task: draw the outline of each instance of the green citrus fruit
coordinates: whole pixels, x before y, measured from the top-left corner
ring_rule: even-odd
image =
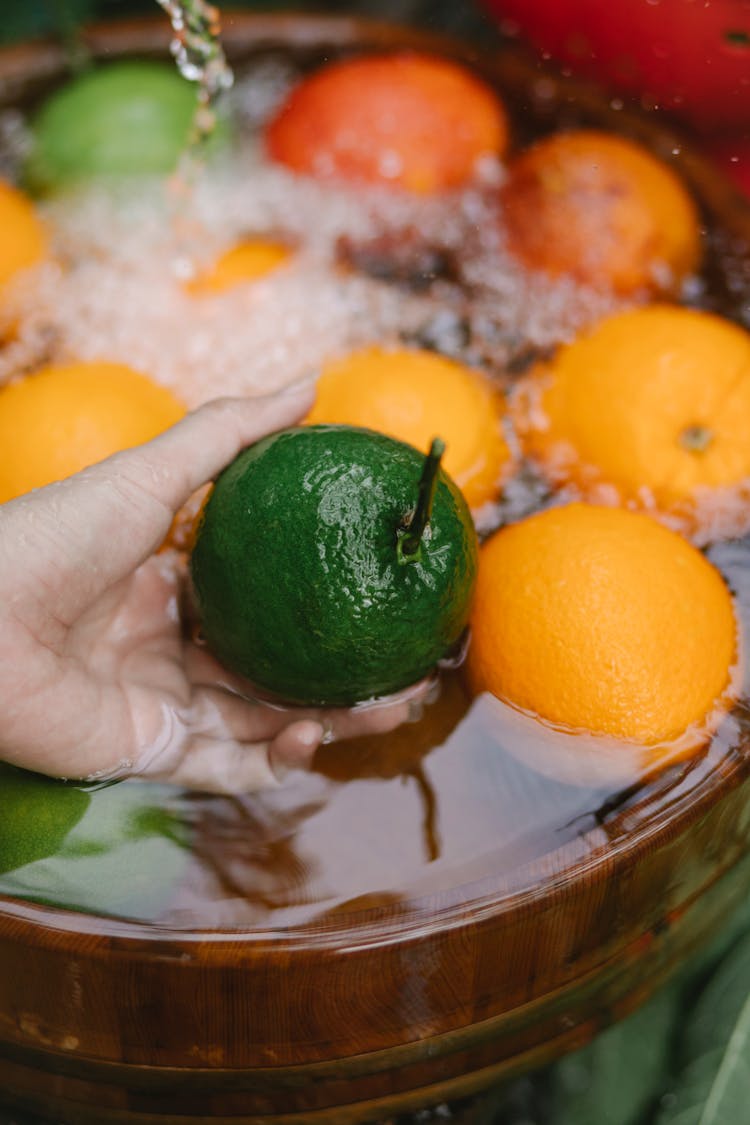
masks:
[[[191,829],[181,817],[179,798],[169,786],[139,781],[94,786],[60,781],[0,764],[0,893],[69,909],[146,919],[160,915],[174,893],[188,863]]]
[[[197,103],[196,86],[181,77],[171,65],[147,61],[125,61],[110,64],[87,71],[52,94],[42,107],[33,124],[31,152],[25,168],[25,179],[31,189],[40,192],[58,189],[90,177],[167,174],[173,171],[187,143]],[[226,125],[222,124],[218,133],[226,134]]]
[[[55,854],[86,812],[90,802],[90,795],[73,785],[0,764],[0,804],[2,808],[0,819],[0,873],[3,874]]]
[[[438,466],[439,453],[427,458],[409,445],[363,428],[319,425],[281,431],[245,450],[219,478],[204,510],[190,565],[205,641],[221,661],[260,688],[293,702],[317,705],[348,705],[396,691],[424,676],[459,639],[467,622],[477,565],[477,540],[469,512],[460,490]],[[426,525],[422,534],[416,529],[420,516]]]

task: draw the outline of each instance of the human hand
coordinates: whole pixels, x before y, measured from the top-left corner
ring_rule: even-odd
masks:
[[[205,649],[184,635],[179,609],[180,575],[169,553],[157,555],[177,511],[197,489],[215,477],[245,446],[300,419],[311,405],[310,391],[251,399],[221,399],[207,404],[149,443],[116,455],[68,479],[0,505],[0,758],[23,768],[66,778],[153,777],[208,791],[239,793],[277,784],[285,768],[306,766],[323,739],[389,730],[409,718],[411,701],[424,693],[423,685],[371,708],[323,711],[274,708],[245,697],[248,686],[222,668]]]

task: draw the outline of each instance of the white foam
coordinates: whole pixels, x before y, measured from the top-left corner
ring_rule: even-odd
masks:
[[[553,346],[612,308],[613,300],[565,281],[551,281],[523,270],[505,251],[496,190],[505,173],[497,161],[485,162],[470,189],[445,197],[423,199],[384,189],[352,189],[297,176],[267,160],[258,129],[294,81],[295,73],[283,59],[258,60],[231,95],[240,126],[239,150],[230,160],[199,177],[189,195],[178,198],[160,183],[145,181],[119,188],[95,187],[45,203],[41,209],[53,235],[54,262],[19,282],[5,314],[15,333],[0,353],[0,383],[51,361],[100,358],[129,364],[175,390],[190,407],[222,394],[252,394],[281,388],[318,369],[327,359],[371,342],[417,341],[438,324],[430,344],[442,347],[439,326],[447,311],[464,322],[469,336],[464,358],[498,373],[518,350]],[[218,297],[195,298],[185,291],[183,281],[239,240],[262,233],[282,238],[297,248],[289,263],[268,277]],[[342,266],[341,246],[365,247],[378,242],[397,248],[426,246],[454,262],[456,276],[419,293]],[[7,116],[10,156],[21,152],[22,121]],[[455,355],[450,331],[444,347]]]

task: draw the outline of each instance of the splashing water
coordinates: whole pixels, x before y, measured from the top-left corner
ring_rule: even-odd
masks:
[[[198,84],[198,103],[188,144],[188,157],[200,153],[216,127],[215,102],[219,95],[233,85],[234,77],[220,42],[221,23],[219,9],[202,0],[156,0],[169,16],[175,34],[170,47],[182,77]]]
[[[156,0],[168,15],[174,32],[171,49],[181,75],[198,86],[197,104],[188,138],[177,169],[168,184],[172,202],[174,231],[180,251],[173,264],[174,273],[185,278],[193,276],[196,269],[196,246],[200,238],[189,218],[189,205],[196,181],[205,164],[206,147],[217,126],[216,102],[220,95],[233,85],[234,77],[220,41],[221,25],[219,9],[203,0]]]

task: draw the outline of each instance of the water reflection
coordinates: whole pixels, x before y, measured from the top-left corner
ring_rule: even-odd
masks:
[[[634,749],[551,731],[486,695],[469,701],[458,668],[443,671],[440,692],[418,720],[391,734],[322,746],[310,773],[292,773],[279,789],[241,798],[205,796],[133,781],[102,787],[69,786],[7,768],[0,775],[0,893],[79,910],[182,929],[250,929],[261,933],[308,925],[334,928],[367,911],[415,925],[437,925],[439,912],[474,907],[519,893],[537,894],[638,840],[644,841],[713,792],[719,776],[746,771],[750,716],[747,692],[701,751],[655,774]],[[710,557],[724,572],[736,596],[745,635],[750,627],[750,538],[711,548]]]

